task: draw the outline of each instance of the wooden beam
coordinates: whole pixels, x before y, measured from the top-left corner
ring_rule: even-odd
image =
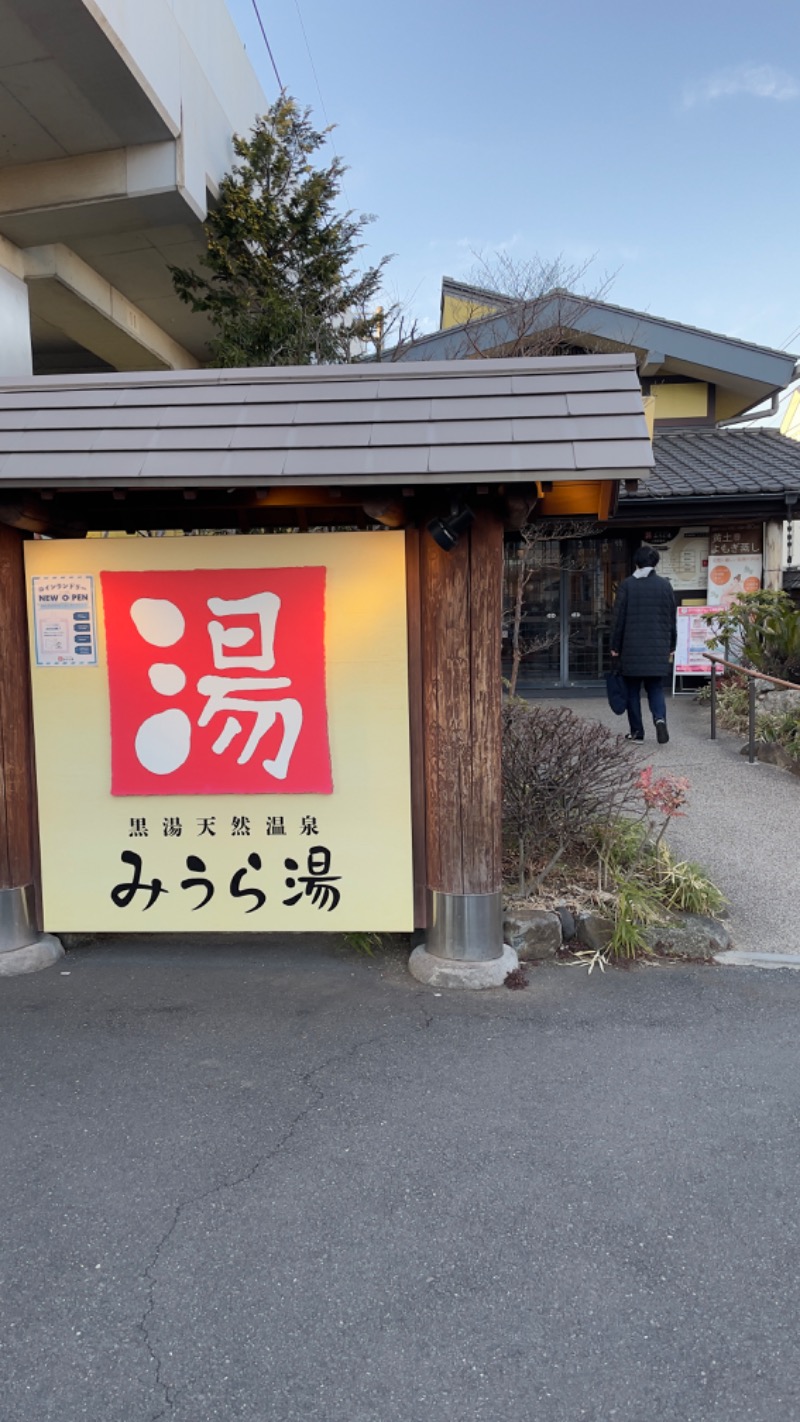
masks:
[[[420,548],[421,618],[428,888],[450,895],[495,894],[501,890],[501,698],[500,633],[502,608],[503,528],[500,515],[488,507],[478,510],[473,526],[451,553],[443,552],[431,538],[423,535]]]
[[[33,771],[33,742],[25,578],[23,554],[23,533],[0,523],[0,889],[16,889],[35,882],[35,783]]]
[[[421,535],[419,529],[407,529],[405,536],[406,567],[409,704],[409,726],[411,773],[412,860],[414,883],[414,927],[421,929],[427,928],[426,828],[423,687],[421,630],[420,545]]]

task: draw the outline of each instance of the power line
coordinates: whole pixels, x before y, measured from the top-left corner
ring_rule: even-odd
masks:
[[[280,91],[283,92],[284,86],[281,80],[271,46],[270,45],[258,5],[257,0],[252,0],[253,7],[258,23]]]
[[[327,131],[327,139],[335,159],[341,161],[341,157],[333,140],[332,128],[327,113],[318,75],[299,2],[299,0],[294,1],[311,69],[319,98],[321,110]],[[341,189],[348,207],[352,207],[349,197],[343,177],[341,183]]]
[[[294,0],[312,72],[315,82],[326,127],[330,127],[320,84],[300,6],[299,0]]]

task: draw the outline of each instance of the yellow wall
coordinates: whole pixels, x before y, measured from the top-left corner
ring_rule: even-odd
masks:
[[[37,666],[33,637],[31,652],[45,925],[50,931],[404,931],[413,927],[404,534],[391,532],[158,539],[41,540],[26,544],[27,576],[89,575],[95,579],[97,665]],[[111,723],[100,571],[209,569],[209,588],[213,587],[213,569],[319,566],[326,566],[326,693],[333,785],[331,794],[170,794],[166,787],[148,795],[111,795]],[[342,896],[335,911],[320,911],[307,896],[294,906],[284,906],[286,855],[304,865],[309,849],[318,843],[329,847]],[[133,850],[142,854],[142,879],[160,878],[169,891],[144,911],[142,893],[127,907],[115,906],[110,889],[131,877],[120,853]],[[253,851],[262,856],[262,871],[253,877],[268,896],[267,903],[252,914],[228,892],[229,881]],[[192,896],[180,890],[187,855],[202,855],[217,892],[205,908],[194,912]],[[243,813],[252,820],[251,838],[231,837],[232,815]],[[197,817],[216,816],[217,837],[197,837]],[[286,837],[269,838],[264,825],[269,816],[284,816]],[[320,839],[301,837],[301,816],[317,816]],[[163,819],[177,815],[184,829],[180,837],[164,837]],[[132,817],[146,817],[148,837],[130,838]]]
[[[715,408],[715,421],[719,422],[729,419],[744,412],[754,403],[753,399],[738,392],[722,390],[717,384]]]
[[[444,295],[441,324],[440,329],[445,329],[490,315],[495,308],[485,305],[481,305],[448,295]]]
[[[791,397],[781,427],[781,433],[796,440],[800,440],[800,390],[796,390]]]
[[[688,418],[705,418],[708,413],[708,385],[699,381],[689,383],[652,383],[651,393],[655,401],[654,418],[656,422],[665,419]]]

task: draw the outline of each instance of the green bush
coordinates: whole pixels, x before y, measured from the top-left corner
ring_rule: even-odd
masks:
[[[746,734],[749,727],[749,711],[748,678],[734,672],[725,674],[717,683],[717,718],[720,726],[737,734]],[[757,739],[779,744],[794,758],[800,760],[800,711],[771,712],[760,708],[757,700],[755,726]],[[706,704],[710,699],[710,686],[697,695]]]
[[[608,952],[610,957],[633,958],[649,951],[643,929],[665,920],[670,912],[682,911],[717,916],[725,905],[725,898],[702,867],[690,861],[677,860],[662,838],[654,838],[652,820],[640,821],[622,821],[604,830],[602,852],[607,882],[613,891],[615,899],[614,925]]]
[[[785,591],[762,589],[756,592],[740,594],[727,610],[707,615],[706,621],[715,628],[715,637],[709,640],[709,648],[765,674],[800,684],[800,610]]]
[[[793,759],[800,761],[800,712],[790,711],[781,713],[773,713],[765,712],[758,715],[756,722],[757,735],[759,739],[781,745]]]

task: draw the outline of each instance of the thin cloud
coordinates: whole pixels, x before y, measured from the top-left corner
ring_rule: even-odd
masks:
[[[781,102],[790,101],[800,97],[800,85],[794,77],[786,71],[769,64],[759,65],[743,65],[717,72],[686,88],[683,97],[683,108],[689,108],[699,104],[742,95],[762,99],[769,99]]]

